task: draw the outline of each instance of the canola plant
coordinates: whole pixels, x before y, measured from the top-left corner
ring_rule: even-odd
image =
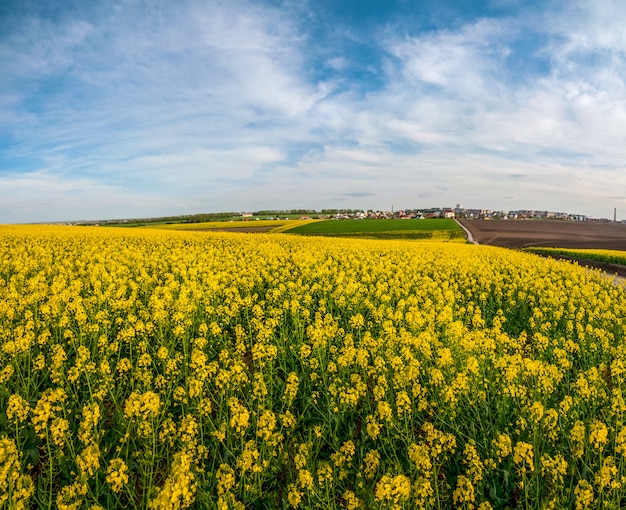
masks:
[[[0,226],[0,504],[12,508],[349,508],[621,508],[626,498],[626,348],[624,341],[626,302],[625,292],[598,272],[533,255],[482,246],[412,242],[302,238],[279,234],[219,234],[67,227]]]

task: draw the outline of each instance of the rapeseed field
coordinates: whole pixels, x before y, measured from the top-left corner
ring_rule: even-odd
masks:
[[[484,246],[240,234],[18,226],[0,228],[0,504],[10,508],[221,508],[357,508],[394,509],[435,508],[621,508],[626,500],[626,346],[624,342],[626,295],[600,273],[532,255]]]

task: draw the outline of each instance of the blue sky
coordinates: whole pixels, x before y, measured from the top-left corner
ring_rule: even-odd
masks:
[[[457,205],[495,209],[545,209],[612,218],[614,207],[626,218],[626,21],[626,2],[615,0],[527,1],[289,0],[244,1],[156,0],[7,0],[0,9],[0,223],[157,216],[222,211],[305,208],[420,208]]]

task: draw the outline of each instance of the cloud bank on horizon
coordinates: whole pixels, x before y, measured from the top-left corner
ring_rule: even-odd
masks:
[[[27,0],[0,4],[0,214],[0,223],[157,216],[219,211],[332,207],[390,209],[461,205],[494,209],[542,209],[611,217],[613,209],[626,210],[626,6],[621,0],[524,1],[510,0],[471,1],[443,0],[433,7],[403,0],[256,0],[115,0],[110,2],[49,0]]]

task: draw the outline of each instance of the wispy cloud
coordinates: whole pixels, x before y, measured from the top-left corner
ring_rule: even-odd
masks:
[[[601,214],[608,195],[622,203],[625,190],[623,127],[626,123],[626,35],[626,9],[620,1],[581,1],[522,9],[514,2],[491,2],[495,11],[418,30],[397,13],[376,24],[346,26],[327,19],[315,4],[186,1],[180,2],[101,4],[87,2],[49,14],[41,3],[2,13],[0,36],[0,117],[0,221],[52,220],[263,208],[330,207],[338,197],[359,207],[420,207],[460,203],[482,207],[531,207]]]

